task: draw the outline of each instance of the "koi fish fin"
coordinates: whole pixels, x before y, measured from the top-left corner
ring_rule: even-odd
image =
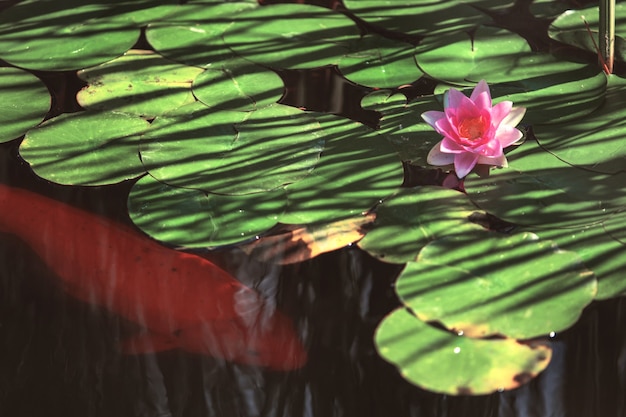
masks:
[[[176,336],[172,335],[167,335],[149,332],[144,332],[126,339],[120,342],[120,350],[126,354],[140,354],[150,352],[157,352],[171,350],[179,348]]]

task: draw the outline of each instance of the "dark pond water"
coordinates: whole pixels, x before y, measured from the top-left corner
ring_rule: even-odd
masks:
[[[233,248],[202,254],[259,291],[293,319],[310,357],[306,366],[296,371],[280,372],[177,351],[143,355],[121,355],[116,347],[119,339],[135,330],[131,324],[112,313],[72,299],[58,287],[57,278],[27,246],[11,234],[0,234],[0,416],[15,417],[107,417],[226,416],[303,417],[514,417],[626,417],[626,302],[624,298],[592,303],[574,327],[555,336],[553,360],[545,372],[517,390],[476,397],[454,397],[427,392],[404,381],[393,366],[380,359],[375,350],[371,336],[380,320],[398,305],[392,285],[401,267],[381,263],[353,246],[295,265],[281,266],[259,263]],[[125,201],[131,182],[107,187],[62,187],[37,178],[17,154],[18,140],[0,146],[0,182],[26,188],[127,224]],[[288,87],[282,102],[315,110],[339,113],[375,126],[378,115],[361,110],[357,100],[368,90],[344,81],[332,67],[311,71],[285,71],[280,73]],[[55,98],[50,115],[80,110],[73,97],[82,84],[72,73],[37,73],[46,83]],[[410,178],[411,183],[437,182],[438,172],[419,172]],[[432,82],[418,79],[410,89],[415,95],[432,90]],[[310,3],[329,5],[337,2],[320,1]]]

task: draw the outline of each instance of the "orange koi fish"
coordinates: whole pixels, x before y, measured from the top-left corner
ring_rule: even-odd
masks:
[[[175,349],[212,356],[235,362],[266,367],[277,370],[299,369],[306,363],[307,353],[295,333],[292,321],[280,311],[268,307],[262,296],[211,262],[201,257],[167,248],[126,226],[28,191],[0,184],[0,230],[14,234],[28,244],[58,277],[65,292],[82,301],[105,308],[143,327],[144,331],[122,342],[122,350],[128,354]]]

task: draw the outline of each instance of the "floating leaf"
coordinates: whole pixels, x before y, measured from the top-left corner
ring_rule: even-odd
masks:
[[[223,41],[222,36],[225,30],[238,16],[241,11],[259,7],[256,1],[217,2],[213,1],[195,1],[180,5],[176,12],[169,15],[160,21],[149,25],[146,30],[146,38],[156,51],[170,59],[190,65],[208,67],[232,58],[233,54]]]
[[[392,88],[412,83],[424,74],[417,68],[413,54],[413,46],[408,44],[373,35],[367,35],[354,44],[354,49],[347,54],[339,63],[339,70],[347,79],[362,85],[380,88]]]
[[[233,59],[212,66],[197,77],[193,83],[193,92],[196,98],[208,106],[226,110],[253,110],[260,107],[276,103],[282,96],[284,92],[284,83],[277,73],[271,70],[242,59]]]
[[[597,54],[597,46],[599,19],[599,7],[596,5],[578,10],[567,10],[551,23],[548,33],[552,39],[574,46],[584,49]],[[626,32],[626,5],[622,3],[614,4],[615,22],[615,59],[619,61],[626,61],[626,39],[623,37]],[[589,26],[589,31],[585,23],[586,21]],[[592,35],[588,34],[590,29]]]
[[[281,264],[288,264],[300,262],[313,258],[321,254],[342,248],[362,238],[366,233],[365,229],[374,219],[374,213],[324,224],[302,225],[285,225],[280,227],[279,231],[240,246],[245,253],[265,262],[273,262]]]
[[[442,36],[449,33],[466,32],[471,30],[478,25],[491,20],[488,17],[474,8],[464,3],[481,3],[476,1],[464,1],[446,0],[442,1],[404,0],[385,1],[375,0],[343,0],[344,6],[358,17],[370,23],[388,30],[400,32],[416,36]],[[500,1],[499,6],[507,5]]]
[[[332,115],[316,115],[316,119],[320,121],[326,143],[319,162],[313,171],[305,179],[286,186],[288,198],[288,207],[286,212],[280,219],[281,223],[294,224],[309,224],[351,218],[366,212],[382,199],[392,193],[401,185],[403,178],[403,168],[392,145],[383,137],[358,123]]]
[[[546,368],[550,361],[552,352],[550,347],[542,344],[523,344],[514,339],[494,340],[478,340],[463,336],[459,336],[435,328],[419,320],[403,307],[395,310],[383,319],[375,334],[375,341],[378,351],[383,358],[396,366],[403,377],[410,382],[430,391],[454,395],[478,395],[491,393],[497,391],[514,389],[527,382]]]
[[[140,14],[141,7],[158,4],[153,1],[123,1],[112,3],[103,1],[86,3],[81,0],[58,1],[54,0],[30,0],[21,2],[0,13],[0,57],[15,65],[31,69],[50,70],[55,71],[77,69],[100,64],[120,55],[130,48],[137,40],[140,33],[139,26],[124,20],[117,22],[112,18],[117,12],[126,13],[131,9]]]
[[[123,113],[109,112],[104,113],[94,112],[82,112],[61,115],[49,120],[37,127],[28,131],[19,149],[20,155],[29,163],[36,174],[53,182],[71,185],[98,185],[111,184],[142,175],[145,171],[138,156],[139,135],[150,126],[144,119]]]
[[[35,76],[21,69],[8,67],[0,68],[0,89],[1,93],[0,108],[0,142],[10,141],[22,135],[30,128],[38,124],[45,116],[50,106],[50,95],[44,84]]]
[[[404,263],[416,259],[419,251],[428,243],[436,239],[447,236],[462,235],[477,236],[478,240],[486,230],[479,225],[469,221],[470,216],[476,212],[476,208],[465,195],[457,191],[435,186],[424,186],[420,187],[402,189],[379,205],[376,210],[376,220],[373,227],[359,243],[360,248],[383,261],[395,263]]]
[[[359,31],[353,20],[342,14],[319,6],[297,4],[273,4],[242,12],[225,31],[224,38],[227,45],[238,54],[252,61],[274,67],[285,68],[309,68],[335,64],[349,51],[350,42],[356,41],[359,37]]]
[[[543,126],[537,126],[534,131],[541,146],[554,154],[560,159],[568,163],[591,171],[610,174],[626,171],[626,144],[624,140],[626,136],[626,80],[612,74],[609,79],[609,87],[604,105],[589,116],[565,123]]]
[[[278,216],[284,211],[285,201],[284,191],[280,189],[269,192],[230,196],[207,194],[201,191],[168,186],[146,175],[133,186],[128,200],[129,214],[134,223],[146,233],[156,239],[174,246],[181,246],[191,248],[210,248],[218,246],[239,243],[254,237],[276,225]]]
[[[626,206],[626,173],[611,175],[598,173],[576,168],[562,161],[544,150],[533,140],[528,140],[508,155],[509,167],[491,171],[488,177],[480,178],[475,175],[469,175],[465,180],[465,189],[471,200],[483,209],[506,221],[522,225],[532,225],[552,228],[591,224],[603,220],[616,211]]]
[[[323,148],[323,140],[318,122],[302,111],[288,106],[276,104],[260,108],[252,113],[216,111],[201,105],[193,105],[187,114],[181,108],[178,116],[159,117],[154,121],[142,140],[141,157],[149,172],[158,180],[171,185],[224,194],[242,194],[267,191],[298,181],[307,176],[319,160],[319,155]]]
[[[150,51],[132,50],[120,57],[95,67],[80,70],[77,75],[87,82],[88,86],[82,89],[77,95],[77,100],[82,107],[92,110],[115,110],[147,117],[152,117],[165,113],[183,105],[194,101],[191,89],[193,79],[202,72],[200,68],[185,66],[166,59]]]
[[[536,235],[525,233],[505,237],[492,233],[478,237],[466,236],[437,239],[423,248],[416,262],[409,262],[396,282],[396,290],[400,298],[421,320],[442,322],[448,329],[470,337],[482,337],[494,335],[502,335],[518,339],[528,339],[563,330],[574,324],[585,306],[593,300],[597,289],[597,282],[592,272],[585,268],[576,253],[556,250],[552,241],[539,241]],[[529,268],[529,264],[542,266],[539,268]]]

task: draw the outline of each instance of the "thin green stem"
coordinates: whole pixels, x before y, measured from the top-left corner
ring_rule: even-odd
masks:
[[[601,56],[601,60],[600,64],[603,65],[605,71],[608,75],[613,72],[615,32],[615,0],[599,0],[599,47]]]

